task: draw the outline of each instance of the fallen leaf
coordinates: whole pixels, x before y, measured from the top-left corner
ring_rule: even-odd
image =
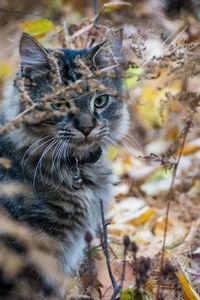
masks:
[[[130,235],[130,236],[135,234],[136,232],[136,228],[134,226],[127,224],[110,224],[108,227],[108,233],[115,236],[119,237],[123,237],[126,233],[126,235]]]
[[[200,145],[186,144],[183,149],[182,151],[182,155],[189,155],[194,153],[200,150]],[[176,153],[177,157],[180,153],[180,149],[178,149],[178,151]]]
[[[140,289],[134,288],[127,288],[129,289],[125,289],[121,291],[120,296],[120,300],[149,300],[153,299],[146,293],[146,291]]]
[[[167,170],[163,168],[160,168],[154,171],[148,179],[141,187],[141,190],[146,193],[146,194],[151,196],[155,196],[161,193],[161,192],[165,192],[169,190],[171,183],[172,170]]]
[[[138,226],[143,224],[147,222],[152,219],[152,218],[155,214],[154,210],[147,206],[145,202],[141,199],[132,197],[128,197],[119,203],[114,205],[112,211],[111,209],[108,215],[108,218],[112,219],[113,224],[126,224],[134,226]]]
[[[142,68],[134,68],[130,67],[129,69],[128,67],[127,73],[127,77],[124,81],[125,85],[125,88],[128,89],[132,87],[137,84],[140,77],[143,73],[144,72]]]
[[[122,175],[129,172],[133,167],[133,157],[129,156],[131,155],[126,154],[125,156],[125,154],[122,156],[114,162],[113,167],[113,173],[117,174],[118,175]]]
[[[195,180],[193,185],[190,190],[189,190],[187,194],[190,198],[195,199],[200,199],[200,180],[196,179],[198,180]]]
[[[152,219],[153,216],[155,216],[155,212],[150,207],[146,206],[145,207],[141,209],[136,213],[132,216],[131,221],[130,219],[127,223],[131,225],[138,226],[148,222],[148,221]]]
[[[113,220],[114,223],[122,224],[126,223],[127,220],[131,219],[134,214],[139,210],[145,206],[146,202],[142,199],[134,197],[126,197],[128,198],[124,198],[124,200],[120,202],[115,204],[110,210],[108,214],[108,218]]]
[[[25,21],[20,24],[21,27],[23,31],[31,35],[32,36],[36,36],[36,35],[41,37],[46,33],[55,29],[55,27],[51,20],[45,19],[39,19],[37,20],[29,21]]]
[[[166,242],[166,246],[171,248],[183,242],[188,232],[185,224],[179,220],[171,217],[172,218],[168,218],[168,224]],[[156,219],[152,227],[152,232],[154,233],[155,237],[161,240],[163,239],[163,237],[165,226],[165,216],[164,218],[163,216]]]
[[[129,185],[127,184],[120,184],[116,186],[115,185],[114,194],[113,196],[119,198],[123,197],[128,194],[129,190]]]
[[[0,63],[0,79],[1,79],[8,76],[12,74],[12,70],[10,65],[6,62],[7,63]]]
[[[180,82],[178,82],[178,81],[173,83],[171,87],[162,89],[163,90],[159,90],[155,87],[150,85],[149,83],[143,86],[143,88],[141,92],[140,100],[138,103],[137,107],[137,111],[139,116],[146,125],[151,127],[159,125],[159,126],[163,125],[163,120],[165,124],[168,119],[168,112],[167,108],[164,108],[163,112],[161,117],[160,109],[161,105],[161,100],[166,98],[166,94],[167,92],[171,92],[172,94],[176,94],[180,89]]]
[[[106,3],[103,5],[102,12],[105,13],[114,11],[128,8],[132,7],[132,4],[131,3],[118,1],[119,2]]]
[[[187,279],[184,274],[177,272],[176,271],[176,275],[181,285],[183,293],[184,300],[200,300],[200,298],[191,285]]]

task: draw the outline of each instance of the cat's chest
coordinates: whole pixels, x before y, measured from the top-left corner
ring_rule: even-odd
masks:
[[[110,166],[104,162],[99,163],[87,165],[88,166],[79,166],[81,183],[77,188],[76,184],[74,187],[74,180],[73,175],[70,170],[64,167],[61,169],[60,178],[60,182],[57,186],[53,182],[54,189],[54,193],[50,193],[55,200],[62,199],[63,206],[66,211],[71,208],[70,204],[74,203],[74,210],[79,210],[81,209],[87,212],[87,217],[92,219],[96,217],[100,210],[99,205],[101,198],[104,203],[105,209],[107,209],[109,201],[111,197],[113,189],[113,185],[116,181],[116,178],[112,174]]]
[[[80,223],[81,228],[91,228],[95,230],[101,218],[100,213],[100,199],[102,199],[105,209],[107,209],[113,190],[113,185],[117,179],[112,174],[109,163],[102,161],[94,164],[90,164],[79,167],[80,171],[80,177],[83,183],[78,188],[74,186],[73,174],[71,174],[70,170],[64,166],[61,168],[60,172],[54,180],[52,180],[52,176],[46,180],[47,185],[42,185],[40,188],[40,195],[42,198],[45,194],[46,203],[51,203],[53,209],[58,207],[64,211],[60,216],[60,217],[66,220],[76,223],[76,222]]]
[[[64,214],[62,215],[63,219],[66,223],[65,236],[63,240],[58,244],[61,255],[61,261],[65,272],[69,273],[74,270],[74,266],[77,266],[83,255],[83,250],[86,245],[85,240],[85,235],[88,230],[94,237],[101,223],[101,219],[100,198],[103,202],[105,210],[107,210],[113,191],[113,184],[115,179],[111,173],[110,169],[99,166],[99,168],[94,168],[93,171],[88,169],[82,170],[83,185],[78,189],[69,189],[68,184],[63,183],[62,188],[60,187],[59,193],[55,194],[52,200],[58,203],[60,201]]]

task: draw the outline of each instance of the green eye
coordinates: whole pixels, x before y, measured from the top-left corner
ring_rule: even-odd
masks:
[[[108,103],[109,99],[109,95],[102,95],[98,97],[97,97],[94,102],[94,106],[97,108],[101,108],[105,107]]]
[[[70,103],[66,102],[67,103],[61,102],[54,102],[56,103],[51,103],[51,107],[55,110],[60,110],[66,108],[70,109]]]
[[[62,103],[58,103],[60,102],[56,103],[52,103],[51,106],[54,110],[60,110],[62,107]]]

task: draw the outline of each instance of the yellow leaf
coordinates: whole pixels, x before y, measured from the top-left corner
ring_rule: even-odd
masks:
[[[11,75],[12,71],[11,66],[7,63],[0,63],[0,79],[1,79],[7,76]]]
[[[175,141],[173,140],[177,139],[179,132],[180,134],[180,130],[179,126],[173,125],[174,126],[169,126],[169,128],[167,128],[165,134],[164,133],[165,139],[165,140],[170,141]]]
[[[196,179],[193,184],[193,185],[189,191],[187,192],[189,193],[187,193],[190,198],[195,199],[200,199],[200,180]]]
[[[148,207],[144,207],[144,208],[139,211],[138,210],[137,216],[135,213],[135,215],[132,219],[127,222],[130,225],[138,226],[147,222],[152,219],[153,216],[155,216],[155,212],[150,208]]]
[[[190,284],[184,275],[185,274],[182,274],[178,272],[176,272],[176,275],[181,285],[183,294],[184,300],[200,300],[200,298]]]
[[[126,154],[122,155],[124,156],[120,156],[120,158],[115,161],[113,165],[113,172],[118,175],[122,175],[130,171],[133,167],[133,159],[130,155]]]
[[[115,146],[111,145],[108,147],[108,149],[106,155],[107,159],[113,161],[116,157],[118,154],[118,150]]]
[[[144,85],[141,93],[140,100],[138,103],[137,107],[137,111],[139,116],[146,125],[149,126],[162,125],[163,119],[166,123],[168,115],[167,109],[164,109],[163,113],[163,117],[162,119],[160,112],[160,110],[161,100],[166,98],[166,93],[168,92],[172,92],[170,93],[175,94],[180,91],[180,85],[179,81],[175,81],[172,86],[159,90],[154,86],[149,84],[149,83]]]
[[[150,278],[146,281],[145,285],[145,289],[148,293],[153,294],[154,290],[154,288],[156,285],[155,279],[154,281],[152,278]]]
[[[168,248],[172,248],[181,243],[182,243],[186,236],[188,231],[186,225],[182,222],[179,220],[177,220],[173,217],[169,218],[168,219],[167,235],[166,240],[166,247]],[[162,239],[165,228],[166,218],[162,216],[152,222],[152,231],[154,235],[155,236],[159,239]]]
[[[124,2],[118,1],[120,2],[116,2],[108,3],[104,4],[103,7],[102,12],[106,12],[105,13],[114,11],[124,9],[130,7],[132,7],[131,3]]]
[[[44,19],[40,19],[38,20],[30,21],[26,21],[21,23],[21,27],[23,31],[33,36],[38,35],[42,35],[54,29],[55,28],[53,24],[50,20]]]
[[[136,230],[134,226],[127,224],[110,224],[108,227],[108,233],[115,236],[119,237],[123,237],[125,234],[128,235],[132,236],[132,235],[136,233]]]
[[[182,155],[189,155],[194,153],[200,150],[200,145],[196,145],[192,144],[194,145],[190,144],[186,144],[188,145],[185,145],[182,151]],[[176,153],[177,157],[180,153],[180,148]]]
[[[140,77],[144,72],[142,68],[134,68],[130,67],[129,69],[128,67],[127,74],[128,75],[127,78],[124,80],[125,84],[125,88],[129,89],[130,88],[137,84]]]

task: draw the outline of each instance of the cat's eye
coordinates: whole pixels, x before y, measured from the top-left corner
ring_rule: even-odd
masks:
[[[96,98],[94,102],[94,106],[97,108],[101,108],[105,107],[108,103],[109,99],[109,95],[105,94],[106,95],[102,95]]]
[[[62,103],[51,103],[51,107],[55,110],[60,110],[62,107]]]
[[[54,102],[56,103],[51,103],[51,107],[55,110],[60,110],[66,108],[70,109],[68,108],[70,108],[70,104],[67,102],[63,103],[65,102]]]

